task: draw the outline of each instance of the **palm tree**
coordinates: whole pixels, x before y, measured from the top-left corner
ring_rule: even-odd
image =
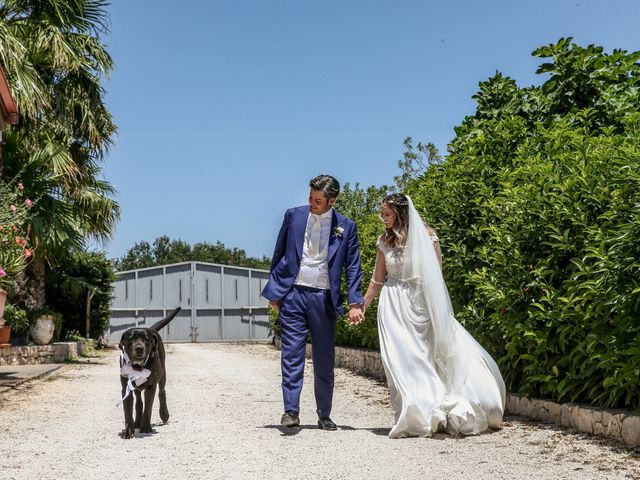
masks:
[[[101,152],[115,131],[111,116],[103,103],[100,79],[112,70],[113,62],[100,40],[100,35],[107,32],[107,2],[100,0],[7,0],[0,3],[0,60],[20,109],[22,125],[34,123],[40,128],[46,128],[57,137],[66,136]]]
[[[114,189],[109,183],[99,180],[100,166],[116,129],[103,100],[104,93],[100,80],[113,69],[113,63],[99,37],[107,31],[106,1],[98,0],[8,0],[0,3],[0,62],[12,87],[21,112],[20,124],[5,131],[6,148],[4,178],[19,177],[27,191],[36,201],[29,227],[32,243],[36,248],[36,257],[27,270],[31,285],[30,307],[42,307],[45,302],[44,272],[46,264],[56,265],[72,252],[84,249],[89,238],[104,242],[111,236],[119,216],[119,207],[113,199]]]
[[[97,171],[83,171],[84,179],[67,186],[66,178],[73,175],[75,165],[64,150],[47,145],[41,150],[25,158],[20,155],[21,133],[11,130],[5,137],[7,158],[6,171],[8,176],[18,176],[29,194],[35,198],[35,203],[31,209],[28,224],[30,243],[35,248],[35,256],[27,269],[28,283],[23,280],[22,299],[30,308],[39,308],[45,304],[45,266],[61,264],[72,252],[85,251],[88,240],[103,242],[109,239],[119,217],[119,205],[110,197],[115,193],[112,185],[97,178]]]

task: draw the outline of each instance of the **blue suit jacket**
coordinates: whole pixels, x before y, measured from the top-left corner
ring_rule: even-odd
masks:
[[[363,304],[364,300],[361,292],[362,274],[360,262],[360,246],[355,223],[334,210],[333,211],[328,250],[329,279],[332,304],[337,314],[344,314],[343,301],[340,291],[343,269],[346,275],[347,287],[347,298],[349,304]],[[293,286],[300,269],[306,226],[310,209],[308,205],[287,210],[276,243],[273,255],[269,280],[262,292],[263,297],[271,301],[282,301]],[[336,228],[342,228],[342,233],[337,235]]]

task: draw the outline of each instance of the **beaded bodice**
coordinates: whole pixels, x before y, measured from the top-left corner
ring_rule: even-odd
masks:
[[[403,278],[403,268],[405,257],[404,249],[400,248],[396,248],[389,246],[383,241],[383,237],[379,236],[376,246],[382,252],[384,256],[387,275],[387,282],[406,282],[412,280]],[[438,242],[438,237],[432,232],[428,238],[433,242]]]
[[[379,238],[377,246],[384,255],[387,274],[387,280],[402,280],[403,267],[404,253],[403,249],[391,247],[387,245]]]

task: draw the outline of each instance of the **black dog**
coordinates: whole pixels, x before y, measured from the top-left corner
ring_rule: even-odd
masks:
[[[160,417],[165,424],[169,418],[169,413],[167,408],[165,386],[166,382],[165,359],[165,352],[163,343],[158,331],[168,324],[182,308],[178,307],[166,317],[147,328],[137,327],[126,330],[122,335],[119,346],[122,352],[120,361],[122,393],[125,422],[125,427],[121,434],[122,439],[133,438],[136,427],[142,433],[152,433],[151,422],[152,408],[156,390],[156,386],[159,386]],[[133,417],[133,391],[136,397],[136,408],[135,423]],[[145,394],[143,411],[142,393],[143,389]]]

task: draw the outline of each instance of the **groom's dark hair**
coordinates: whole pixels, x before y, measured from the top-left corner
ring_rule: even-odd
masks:
[[[322,191],[327,199],[332,199],[337,198],[340,192],[340,185],[338,181],[333,177],[329,175],[320,175],[310,180],[309,185],[311,189]]]

